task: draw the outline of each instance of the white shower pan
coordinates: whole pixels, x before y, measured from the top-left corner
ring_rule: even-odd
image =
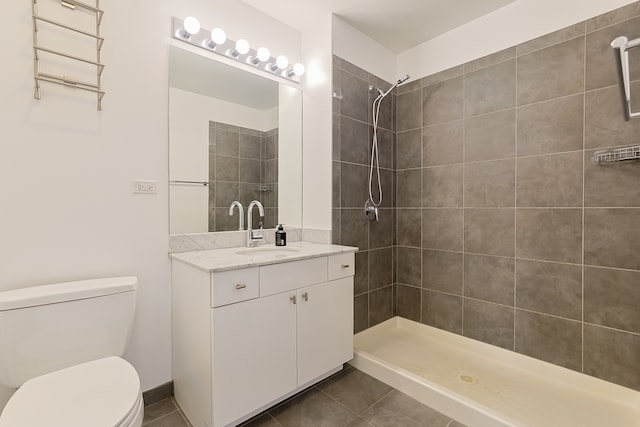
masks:
[[[609,426],[640,427],[640,392],[526,356],[399,317],[394,318],[354,335],[354,358],[351,364],[362,371],[392,386],[425,404],[471,427],[504,427],[508,426],[547,427],[598,427]]]

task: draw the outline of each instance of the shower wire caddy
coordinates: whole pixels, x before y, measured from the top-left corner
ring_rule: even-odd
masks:
[[[635,146],[631,146],[614,149],[607,151],[597,152],[592,155],[592,163],[615,162],[621,161],[636,160],[640,160],[640,144]]]
[[[100,36],[100,27],[102,22],[104,11],[99,8],[99,0],[95,0],[95,7],[80,1],[72,0],[60,0],[61,6],[74,10],[81,9],[95,14],[95,32],[88,32],[38,14],[37,7],[38,0],[32,0],[33,43],[34,59],[34,79],[35,83],[34,98],[41,100],[40,82],[46,82],[96,93],[97,97],[97,110],[102,111],[102,101],[105,93],[102,89],[102,74],[105,66],[101,61],[101,50],[105,39]],[[46,23],[58,28],[77,34],[94,39],[96,43],[96,51],[95,60],[84,58],[40,45],[38,35],[38,27],[41,22]],[[47,53],[81,63],[92,65],[96,67],[96,82],[81,81],[74,78],[46,73],[40,70],[40,52]]]

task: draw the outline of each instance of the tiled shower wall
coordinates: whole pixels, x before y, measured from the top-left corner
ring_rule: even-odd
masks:
[[[640,161],[594,165],[589,161],[594,151],[639,143],[640,119],[624,122],[611,42],[616,37],[640,38],[640,3],[635,3],[593,19],[400,87],[397,93],[396,122],[397,155],[395,159],[397,271],[395,309],[398,315],[640,390],[640,182]],[[631,79],[640,80],[640,54],[631,52]],[[360,231],[372,241],[371,226]],[[640,94],[640,83],[632,84],[632,94]],[[350,225],[347,231],[355,233],[358,227]],[[344,243],[355,244],[355,237]]]
[[[333,83],[335,90],[333,108],[333,243],[357,246],[354,309],[355,314],[354,327],[356,332],[392,317],[394,304],[394,268],[393,261],[394,239],[394,143],[395,139],[394,118],[395,95],[390,94],[384,99],[380,109],[378,138],[380,173],[382,185],[383,198],[378,221],[367,221],[364,212],[364,206],[369,194],[368,188],[372,118],[371,106],[377,92],[373,93],[368,90],[370,84],[378,86],[386,91],[391,85],[340,58],[333,56]],[[377,175],[373,175],[374,200],[378,201]]]
[[[272,228],[277,224],[278,128],[264,132],[258,130],[210,121],[209,126],[209,231],[229,231],[238,229],[238,211],[234,210],[233,216],[228,215],[230,204],[235,200],[240,201],[246,212],[249,203],[253,200],[259,200],[265,207],[264,228]],[[259,221],[259,216],[256,208],[253,218],[254,227]]]

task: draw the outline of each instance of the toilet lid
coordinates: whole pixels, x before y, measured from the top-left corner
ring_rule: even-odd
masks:
[[[108,357],[57,371],[29,380],[20,387],[9,401],[0,416],[0,427],[114,427],[119,425],[139,403],[140,395],[140,382],[136,371],[128,362],[118,357]]]

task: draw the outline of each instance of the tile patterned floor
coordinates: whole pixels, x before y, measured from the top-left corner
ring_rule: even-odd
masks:
[[[241,427],[465,427],[464,425],[422,404],[402,393],[348,365],[344,370],[248,421]],[[191,427],[173,399],[169,398],[145,407],[144,427]]]

